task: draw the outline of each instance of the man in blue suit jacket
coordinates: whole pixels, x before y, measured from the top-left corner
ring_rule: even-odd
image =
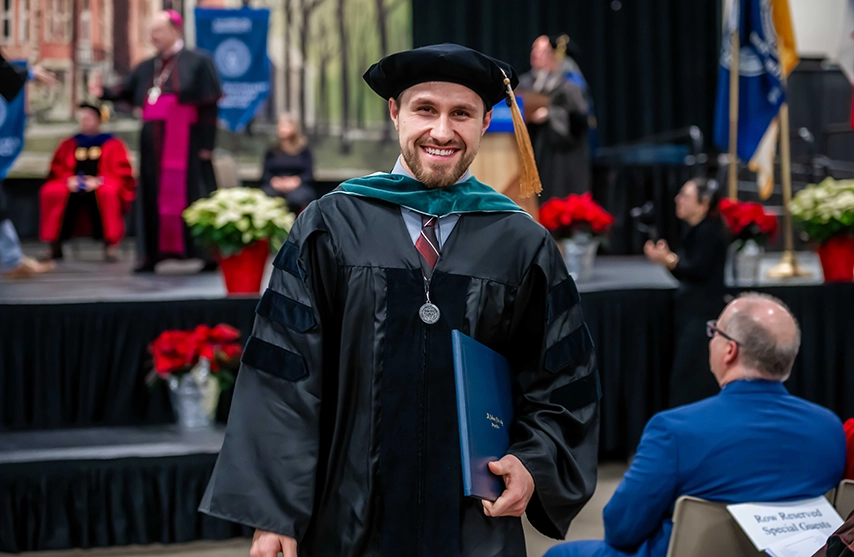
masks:
[[[782,383],[789,377],[800,343],[800,332],[796,321],[781,301],[759,294],[746,294],[729,304],[716,322],[708,322],[711,370],[723,390],[716,396],[654,415],[646,427],[634,460],[603,513],[606,540],[570,542],[553,547],[545,557],[665,557],[672,529],[672,513],[676,499],[684,494],[722,503],[769,502],[805,499],[823,495],[841,481],[845,460],[845,438],[840,420],[831,411],[789,394]]]

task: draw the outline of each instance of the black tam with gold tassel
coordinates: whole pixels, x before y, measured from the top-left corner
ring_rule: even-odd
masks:
[[[448,82],[460,84],[471,89],[481,97],[487,110],[505,100],[510,104],[517,145],[519,151],[521,174],[520,193],[522,197],[529,197],[542,191],[529,135],[513,92],[518,83],[518,76],[514,69],[508,64],[469,48],[454,44],[447,43],[418,48],[389,55],[370,67],[363,76],[368,85],[384,99],[397,98],[405,90],[417,84],[431,82]]]

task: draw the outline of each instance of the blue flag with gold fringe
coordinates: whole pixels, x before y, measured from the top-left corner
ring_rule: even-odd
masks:
[[[733,29],[737,29],[740,41],[739,64],[739,96],[737,153],[739,159],[746,162],[753,157],[770,123],[777,115],[781,106],[785,101],[785,92],[781,79],[781,68],[778,56],[776,33],[772,16],[770,0],[728,0],[725,13],[715,113],[714,138],[715,145],[725,152],[729,147],[730,64],[732,58],[730,34]]]
[[[2,181],[22,150],[24,143],[24,134],[26,122],[25,105],[25,86],[14,99],[8,101],[0,95],[0,181]],[[12,62],[13,65],[26,68],[26,61],[22,62]]]

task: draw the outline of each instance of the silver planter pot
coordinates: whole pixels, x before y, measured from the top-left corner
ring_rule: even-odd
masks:
[[[561,240],[560,245],[564,260],[568,271],[575,281],[585,281],[591,279],[597,251],[599,246],[599,239],[586,234],[576,234],[573,238]]]
[[[756,242],[752,240],[748,240],[744,242],[733,242],[730,246],[728,254],[729,261],[727,267],[730,269],[728,275],[731,279],[731,283],[736,286],[754,286],[759,283],[761,262],[765,253],[765,249]]]
[[[209,361],[201,360],[190,372],[180,376],[171,376],[168,381],[170,396],[179,427],[187,429],[210,427],[213,423],[220,392],[219,383],[210,373]]]

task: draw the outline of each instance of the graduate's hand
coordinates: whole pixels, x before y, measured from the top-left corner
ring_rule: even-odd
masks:
[[[297,544],[295,539],[281,535],[256,529],[250,551],[250,557],[277,557],[278,553],[282,553],[283,557],[297,557]]]
[[[507,516],[520,517],[524,514],[528,504],[534,492],[535,486],[534,481],[530,473],[517,457],[513,455],[506,455],[498,461],[489,463],[489,468],[492,473],[503,477],[506,489],[495,502],[483,501],[484,512],[487,516],[496,517]]]
[[[95,191],[97,189],[101,186],[101,181],[98,177],[90,176],[86,176],[84,179],[84,183],[86,191],[89,192]]]
[[[549,111],[547,107],[540,107],[532,113],[531,119],[532,123],[540,124],[546,121],[549,115]]]
[[[211,160],[212,158],[212,150],[203,149],[199,151],[199,158],[203,160]]]
[[[301,179],[297,176],[284,176],[280,177],[273,177],[270,182],[273,189],[282,193],[287,193],[298,188],[301,183]]]
[[[301,178],[298,176],[288,176],[282,178],[283,187],[283,191],[288,192],[292,191],[298,188],[301,184]]]
[[[72,176],[67,179],[66,185],[70,192],[76,192],[78,188],[78,180],[77,176]]]

